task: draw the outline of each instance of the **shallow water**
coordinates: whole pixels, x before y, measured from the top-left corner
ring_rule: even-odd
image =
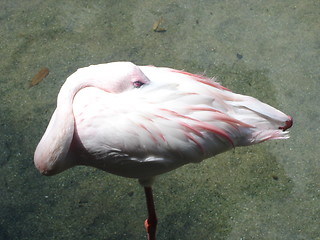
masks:
[[[238,148],[201,163],[189,165],[159,177],[154,186],[154,194],[159,221],[157,239],[320,239],[320,173],[319,122],[320,56],[319,19],[320,4],[318,0],[248,1],[159,1],[70,1],[66,3],[48,0],[42,1],[1,0],[0,5],[0,63],[0,113],[0,239],[146,239],[143,224],[146,214],[146,209],[143,190],[135,180],[123,178],[85,167],[77,167],[53,177],[44,177],[37,172],[33,164],[33,152],[45,129],[55,107],[57,94],[65,79],[78,68],[99,63],[123,60],[131,61],[141,65],[147,64],[170,67],[217,77],[222,84],[236,92],[253,96],[295,117],[290,140],[266,142],[252,147]],[[43,67],[49,68],[49,75],[37,85],[29,88],[29,83],[35,74]],[[153,24],[162,17],[161,26],[166,32],[153,32]]]

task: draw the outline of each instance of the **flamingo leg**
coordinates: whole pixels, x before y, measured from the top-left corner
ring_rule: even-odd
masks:
[[[144,223],[148,236],[148,240],[156,240],[156,232],[157,220],[154,202],[153,197],[152,188],[150,187],[144,187],[146,199],[147,206],[148,212],[148,217],[145,221]]]

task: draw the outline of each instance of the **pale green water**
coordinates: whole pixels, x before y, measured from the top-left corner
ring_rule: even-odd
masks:
[[[143,190],[135,180],[122,178],[89,168],[78,167],[51,178],[41,176],[33,166],[33,152],[45,129],[55,107],[56,96],[64,80],[78,68],[99,63],[122,60],[132,61],[136,63],[170,67],[217,77],[223,85],[236,92],[254,96],[293,116],[295,121],[290,140],[268,142],[248,148],[239,148],[197,165],[189,165],[159,177],[154,187],[155,199],[159,219],[158,234],[159,239],[320,239],[320,150],[319,145],[320,35],[320,2],[316,0],[258,1],[254,0],[228,1],[137,1],[66,1],[35,1],[1,0],[0,5],[0,101],[0,239],[146,239],[142,221],[147,217]],[[38,85],[28,90],[28,82],[41,67],[48,67],[51,73]],[[160,25],[168,31],[160,33],[152,31],[152,26],[161,16],[165,21]]]

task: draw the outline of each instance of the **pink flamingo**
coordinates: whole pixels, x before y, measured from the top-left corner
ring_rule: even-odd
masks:
[[[149,240],[155,239],[157,219],[153,199],[151,186],[154,180],[155,176],[175,169],[185,164],[198,162],[238,146],[245,146],[261,142],[270,139],[288,139],[288,133],[287,129],[291,127],[293,122],[291,117],[272,107],[252,97],[236,94],[218,84],[212,79],[168,68],[159,68],[151,66],[137,66],[129,62],[115,62],[86,67],[78,70],[68,78],[60,90],[57,100],[57,107],[43,136],[36,149],[34,156],[35,165],[42,174],[50,176],[61,172],[76,165],[85,165],[95,167],[110,173],[131,178],[137,178],[145,190],[148,212],[148,217],[145,224]]]

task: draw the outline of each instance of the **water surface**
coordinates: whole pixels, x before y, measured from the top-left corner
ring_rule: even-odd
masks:
[[[293,116],[295,120],[290,139],[285,141],[272,141],[246,148],[238,148],[198,164],[191,164],[159,177],[154,186],[155,200],[159,219],[157,239],[320,239],[320,202],[319,93],[320,5],[318,0],[257,1],[253,0],[209,1],[136,1],[69,1],[35,0],[31,1],[1,0],[0,5],[0,34],[1,38],[0,55],[0,113],[0,239],[146,239],[143,224],[146,214],[144,194],[136,180],[123,178],[85,167],[77,167],[50,178],[42,176],[35,169],[33,163],[33,152],[45,129],[55,107],[57,94],[65,79],[78,68],[99,63],[123,60],[131,61],[141,65],[147,64],[170,67],[217,77],[222,84],[235,92],[251,95]],[[49,75],[36,86],[29,88],[28,85],[34,75],[43,67],[49,68]],[[153,32],[153,24],[163,17],[161,25],[167,31]]]

